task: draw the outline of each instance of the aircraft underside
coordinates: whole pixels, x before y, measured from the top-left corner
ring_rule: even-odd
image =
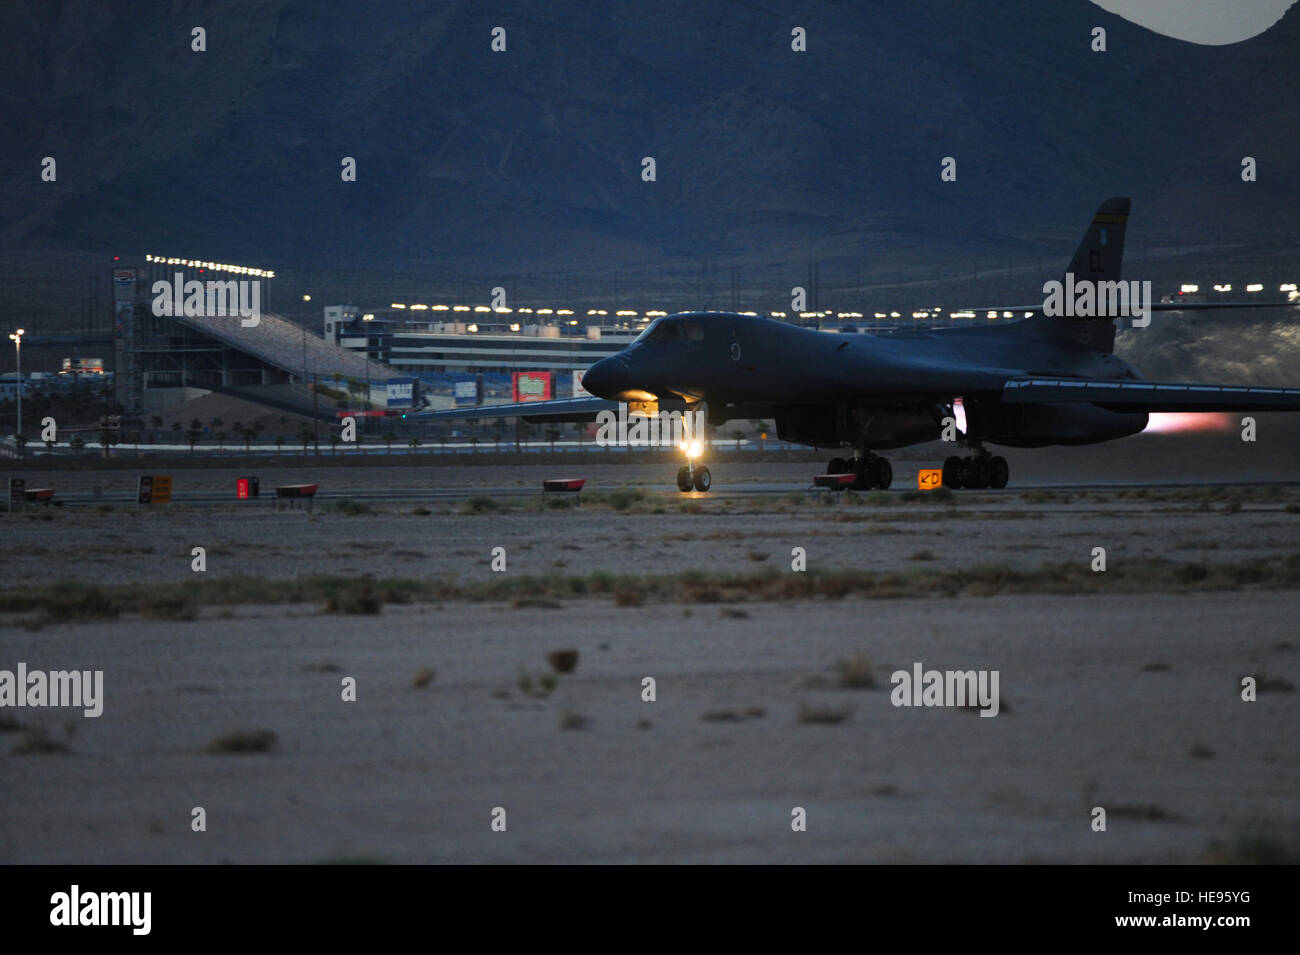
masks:
[[[892,466],[873,451],[899,448],[944,438],[970,449],[968,457],[949,456],[944,463],[943,485],[958,488],[1005,488],[1010,470],[1005,458],[987,452],[984,443],[1014,447],[1092,444],[1140,433],[1148,424],[1147,412],[1110,411],[1087,402],[1063,404],[1003,404],[997,395],[969,395],[963,400],[965,430],[957,431],[954,405],[929,399],[900,399],[858,404],[781,406],[774,409],[778,435],[783,440],[815,447],[850,448],[855,452],[851,457],[833,457],[828,463],[827,474],[854,474],[854,489],[888,488],[892,482]]]

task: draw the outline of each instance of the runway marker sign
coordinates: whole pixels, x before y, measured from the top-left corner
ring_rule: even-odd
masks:
[[[142,505],[149,504],[170,503],[172,484],[172,477],[168,475],[142,475],[139,480],[138,491],[138,503]]]
[[[933,490],[942,487],[942,469],[920,469],[918,472],[918,490]]]

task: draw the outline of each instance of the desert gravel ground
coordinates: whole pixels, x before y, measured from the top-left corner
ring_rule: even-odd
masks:
[[[0,667],[104,669],[104,716],[54,709],[0,711],[0,862],[560,861],[1197,862],[1294,852],[1300,817],[1295,589],[1198,589],[1194,582],[1176,592],[1027,593],[925,598],[695,601],[660,597],[624,607],[606,595],[545,600],[387,604],[378,615],[328,614],[320,603],[201,605],[196,619],[144,619],[129,608],[119,618],[78,623],[0,612]],[[71,506],[0,518],[0,567],[9,597],[66,580],[98,585],[201,583],[237,576],[288,582],[308,574],[445,580],[467,586],[505,576],[709,573],[790,575],[791,548],[806,548],[810,572],[962,574],[982,565],[1088,564],[1097,545],[1131,582],[1151,560],[1206,565],[1295,558],[1300,534],[1300,490],[1283,487],[1023,491],[916,501],[901,493],[819,505],[803,494],[695,500],[651,493],[618,511],[608,497],[578,509],[546,510],[529,497],[476,513],[467,502],[374,501],[360,514],[322,505],[310,513],[261,506]],[[993,719],[955,710],[891,706],[890,673],[919,661],[928,669],[998,669],[1003,711]],[[276,739],[264,752],[211,753],[204,750],[224,733],[266,730]],[[339,469],[376,488],[403,485],[395,468]],[[842,688],[837,666],[851,660],[872,673],[876,688]],[[576,671],[552,676],[547,654],[562,647],[579,650]],[[601,483],[649,486],[652,475],[634,467]],[[1262,677],[1258,702],[1240,700],[1240,678]],[[1108,832],[1091,831],[1091,807],[1108,808]],[[207,573],[190,570],[192,546],[207,547]],[[41,730],[51,753],[18,753]],[[490,569],[494,546],[507,548],[506,574]],[[207,810],[207,832],[190,831],[194,806]],[[791,832],[792,808],[807,810],[807,832]],[[507,810],[507,832],[490,830],[492,808]],[[344,678],[356,678],[357,702],[340,699]],[[189,477],[221,485],[230,475],[197,471]],[[656,679],[656,701],[642,701],[643,678]]]
[[[790,603],[750,606],[736,619],[711,606],[614,607],[609,601],[577,601],[554,610],[464,605],[390,607],[379,619],[320,615],[242,606],[231,619],[59,626],[5,640],[32,667],[86,666],[106,670],[106,712],[97,720],[37,714],[69,753],[3,757],[3,862],[560,861],[898,862],[1199,862],[1259,827],[1281,839],[1296,826],[1300,766],[1293,740],[1300,710],[1294,692],[1264,691],[1255,704],[1239,700],[1237,678],[1245,672],[1295,673],[1294,594],[1232,594],[1195,596],[1019,597]],[[1003,709],[995,719],[953,709],[896,708],[889,703],[888,674],[917,660],[932,668],[998,668]],[[545,699],[523,695],[518,675],[546,671],[549,650],[577,648],[579,663]],[[238,729],[271,729],[278,741],[268,753],[210,754],[202,750],[216,736]],[[871,657],[878,689],[839,689],[835,664],[859,653]],[[837,724],[799,722],[801,703],[845,714]],[[1090,808],[1110,807],[1108,832],[1090,831]],[[189,831],[193,806],[207,810],[207,832]],[[506,808],[507,832],[490,831],[490,813]],[[807,832],[790,831],[795,806],[807,810]],[[340,684],[356,678],[357,702],[341,702]],[[656,679],[656,701],[640,699],[646,676]],[[413,685],[426,666],[437,672],[428,686]],[[564,715],[583,719],[582,729],[560,729]]]

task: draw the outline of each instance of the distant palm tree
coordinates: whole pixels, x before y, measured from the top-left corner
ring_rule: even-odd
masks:
[[[252,439],[256,433],[254,429],[248,426],[244,426],[238,429],[239,435],[244,439],[245,443],[246,453],[250,453],[251,449],[250,445]]]
[[[386,444],[388,453],[391,454],[391,449],[393,441],[396,440],[397,435],[390,429],[383,435],[382,439]]]
[[[277,435],[275,439],[275,443],[277,448],[277,459],[279,458],[281,451],[281,446],[285,443],[285,439],[283,435]]]

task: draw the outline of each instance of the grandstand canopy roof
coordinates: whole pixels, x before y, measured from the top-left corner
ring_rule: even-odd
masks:
[[[340,375],[345,378],[383,382],[403,375],[386,365],[370,360],[361,354],[336,345],[279,316],[263,312],[256,326],[244,328],[238,316],[174,316],[173,319],[229,346],[248,353],[265,362],[298,377],[327,379]]]

